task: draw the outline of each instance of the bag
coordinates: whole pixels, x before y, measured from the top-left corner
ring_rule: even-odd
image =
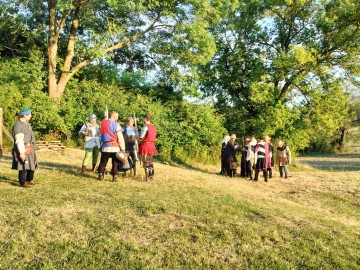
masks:
[[[230,169],[236,169],[237,167],[237,162],[230,162]]]
[[[32,147],[30,144],[29,146],[25,145],[25,154],[28,155],[32,152]]]

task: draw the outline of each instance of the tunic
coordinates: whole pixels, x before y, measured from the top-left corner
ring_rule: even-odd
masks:
[[[144,154],[151,155],[156,155],[157,153],[157,151],[155,145],[157,131],[155,127],[153,125],[149,124],[147,124],[147,125],[143,127],[140,137],[140,138],[144,138],[141,142],[139,148],[139,154],[142,155],[146,155]],[[146,137],[145,135],[146,133]]]
[[[12,169],[19,170],[35,170],[38,165],[35,150],[35,137],[31,127],[29,123],[25,122],[20,122],[22,121],[18,120],[14,125],[13,130],[13,137],[15,138],[14,147],[12,150],[13,161],[12,164]],[[25,156],[25,163],[19,157],[19,152],[25,152],[25,146],[31,146],[31,153]]]

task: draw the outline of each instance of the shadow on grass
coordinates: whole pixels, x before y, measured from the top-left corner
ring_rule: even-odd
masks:
[[[19,183],[17,178],[16,180],[13,178],[11,178],[0,175],[0,182],[12,185],[13,186],[19,186]]]
[[[335,171],[360,171],[360,155],[352,154],[342,154],[340,155],[329,155],[317,156],[319,155],[313,156],[299,157],[298,160],[299,164],[307,165],[314,168],[322,170]]]
[[[205,173],[213,175],[219,175],[220,177],[220,173],[214,172],[209,172],[209,171],[198,167],[179,159],[173,159],[174,163],[173,166],[181,166],[187,169],[197,171],[204,173]]]
[[[71,175],[76,176],[80,176],[80,169],[78,166],[69,165],[55,162],[39,162],[38,167],[39,169],[44,170],[60,170],[65,173]],[[9,168],[11,168],[12,158],[11,156],[2,156],[0,159],[1,162],[7,163],[9,164]],[[81,175],[83,177],[88,178],[92,178],[94,177],[87,174],[83,174],[85,175]]]

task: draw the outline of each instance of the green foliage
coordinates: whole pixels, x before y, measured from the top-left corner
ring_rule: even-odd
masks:
[[[279,1],[248,1],[238,5],[227,6],[221,11],[226,19],[212,26],[211,30],[218,48],[211,62],[201,68],[201,89],[207,95],[216,97],[215,105],[219,113],[227,115],[231,120],[226,122],[225,127],[232,132],[248,135],[262,135],[267,134],[275,138],[281,138],[293,143],[293,149],[301,149],[310,145],[325,144],[327,149],[332,148],[337,131],[349,123],[348,110],[348,98],[344,85],[359,76],[360,33],[359,28],[359,16],[355,16],[360,9],[359,1]]]
[[[35,131],[40,134],[45,134],[53,130],[57,130],[62,132],[66,132],[67,128],[62,118],[57,114],[58,108],[57,104],[43,92],[45,75],[41,70],[42,62],[38,52],[34,51],[29,61],[20,61],[20,59],[16,58],[0,61],[0,103],[4,111],[4,124],[10,131],[17,118],[16,117],[21,107],[30,107],[33,113],[32,123],[35,127]]]
[[[76,139],[78,130],[82,124],[82,120],[87,118],[90,113],[96,113],[101,120],[107,105],[110,112],[114,110],[119,112],[120,123],[124,124],[128,117],[133,116],[133,112],[141,120],[138,124],[140,130],[142,126],[142,118],[146,113],[150,113],[153,118],[152,122],[156,127],[158,131],[157,146],[160,153],[160,158],[167,160],[175,159],[182,162],[188,162],[192,160],[208,162],[212,162],[216,160],[218,155],[218,146],[226,130],[222,127],[221,120],[210,106],[206,105],[202,105],[190,104],[184,101],[172,101],[164,104],[159,100],[155,100],[151,97],[140,94],[135,95],[130,92],[115,85],[108,85],[100,84],[95,81],[87,81],[83,80],[74,86],[70,85],[61,102],[60,110],[59,114],[65,122],[68,128],[72,133],[72,139]]]

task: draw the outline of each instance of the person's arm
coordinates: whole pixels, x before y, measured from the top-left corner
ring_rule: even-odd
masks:
[[[86,136],[88,132],[87,127],[84,123],[80,130],[78,134],[80,135],[78,136],[84,136],[85,135]]]
[[[19,156],[22,161],[26,160],[25,159],[25,151],[24,136],[25,138],[24,133],[18,133],[14,135],[15,139],[15,144],[19,153]]]
[[[125,151],[125,144],[124,137],[122,131],[122,129],[119,124],[117,127],[117,128],[116,132],[117,130],[118,141],[120,148],[121,151]]]
[[[148,131],[148,127],[146,126],[144,126],[141,131],[140,135],[139,139],[140,137],[140,142],[144,139],[145,139],[146,136]]]
[[[292,161],[290,148],[287,146],[286,148],[288,159],[288,164],[291,164]]]

